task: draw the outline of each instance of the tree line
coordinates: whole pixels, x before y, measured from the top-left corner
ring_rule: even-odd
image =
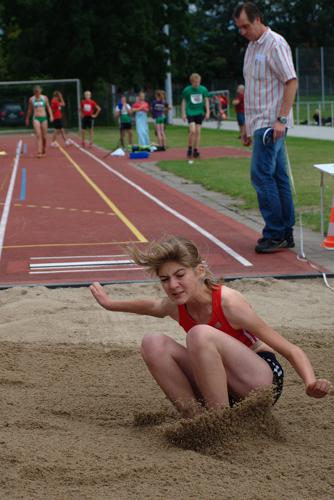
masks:
[[[205,82],[242,78],[242,61],[247,42],[240,36],[233,23],[232,14],[237,2],[230,0],[218,1],[206,0],[173,0],[162,3],[157,0],[115,0],[96,2],[89,0],[0,0],[0,80],[23,80],[49,78],[80,78],[85,86],[93,87],[97,81],[113,83],[119,90],[162,87],[167,68],[171,70],[174,82],[185,83],[189,74],[195,71],[201,73]],[[257,4],[263,11],[268,25],[286,38],[292,47],[309,47],[334,46],[334,3],[330,0],[258,0]],[[168,53],[171,57],[171,68],[167,67]],[[169,25],[169,37],[163,28]]]

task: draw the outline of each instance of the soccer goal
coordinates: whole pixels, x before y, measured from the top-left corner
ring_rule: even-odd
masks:
[[[209,91],[210,116],[211,119],[217,121],[217,128],[220,128],[222,121],[227,120],[230,115],[230,94],[229,90],[217,90],[213,91]]]
[[[53,96],[53,92],[57,90],[61,92],[65,102],[65,106],[63,110],[63,117],[65,128],[70,129],[81,129],[81,122],[79,113],[81,96],[81,83],[79,79],[56,79],[44,80],[15,81],[4,81],[0,82],[0,108],[7,104],[14,104],[21,107],[24,114],[26,114],[29,99],[33,94],[33,87],[38,84],[43,88],[42,93],[48,97],[50,101]]]

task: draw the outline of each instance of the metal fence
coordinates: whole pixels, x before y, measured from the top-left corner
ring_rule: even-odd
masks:
[[[313,124],[321,126],[334,126],[334,47],[320,47],[318,48],[297,48],[295,52],[295,62],[298,81],[298,89],[295,107],[295,119],[297,124]]]

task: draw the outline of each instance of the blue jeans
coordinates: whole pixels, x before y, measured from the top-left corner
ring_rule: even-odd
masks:
[[[285,139],[283,138],[265,145],[263,143],[263,135],[266,128],[262,128],[255,131],[253,138],[253,150],[251,164],[251,181],[257,193],[259,208],[265,223],[263,231],[263,237],[277,240],[281,240],[287,237],[292,236],[293,226],[295,222],[294,207],[289,179],[286,168],[285,143]]]

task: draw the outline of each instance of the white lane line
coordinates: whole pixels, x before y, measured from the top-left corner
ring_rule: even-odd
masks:
[[[139,270],[143,271],[145,270],[141,267],[135,267],[127,268],[123,267],[125,268],[102,268],[80,269],[63,270],[35,271],[29,271],[29,275],[46,274],[76,273],[91,272],[106,272],[106,271],[111,273],[113,272],[124,271],[134,271]]]
[[[217,238],[206,230],[179,212],[167,205],[150,193],[111,167],[91,152],[84,149],[78,144],[73,141],[72,142],[78,149],[86,154],[102,165],[102,166],[115,175],[150,199],[165,210],[184,222],[185,223],[190,226],[208,239],[244,266],[247,267],[253,266],[253,264]]]
[[[71,256],[47,256],[43,257],[39,256],[35,257],[30,257],[30,260],[45,260],[52,259],[56,260],[63,259],[73,259],[86,258],[84,259],[90,258],[94,259],[103,258],[110,258],[127,257],[127,254],[117,254],[113,255],[83,255],[75,256],[77,255]]]
[[[107,266],[128,265],[135,264],[134,261],[127,259],[121,260],[117,260],[101,261],[88,261],[66,262],[54,262],[33,264],[29,264],[30,269],[41,269],[54,268],[52,269],[61,268],[66,268],[73,267],[71,268],[86,267]]]
[[[0,260],[2,253],[4,240],[9,214],[12,197],[15,184],[18,167],[20,157],[21,153],[22,144],[22,140],[20,140],[17,145],[16,152],[16,156],[14,162],[12,173],[5,201],[1,219],[0,224]]]

